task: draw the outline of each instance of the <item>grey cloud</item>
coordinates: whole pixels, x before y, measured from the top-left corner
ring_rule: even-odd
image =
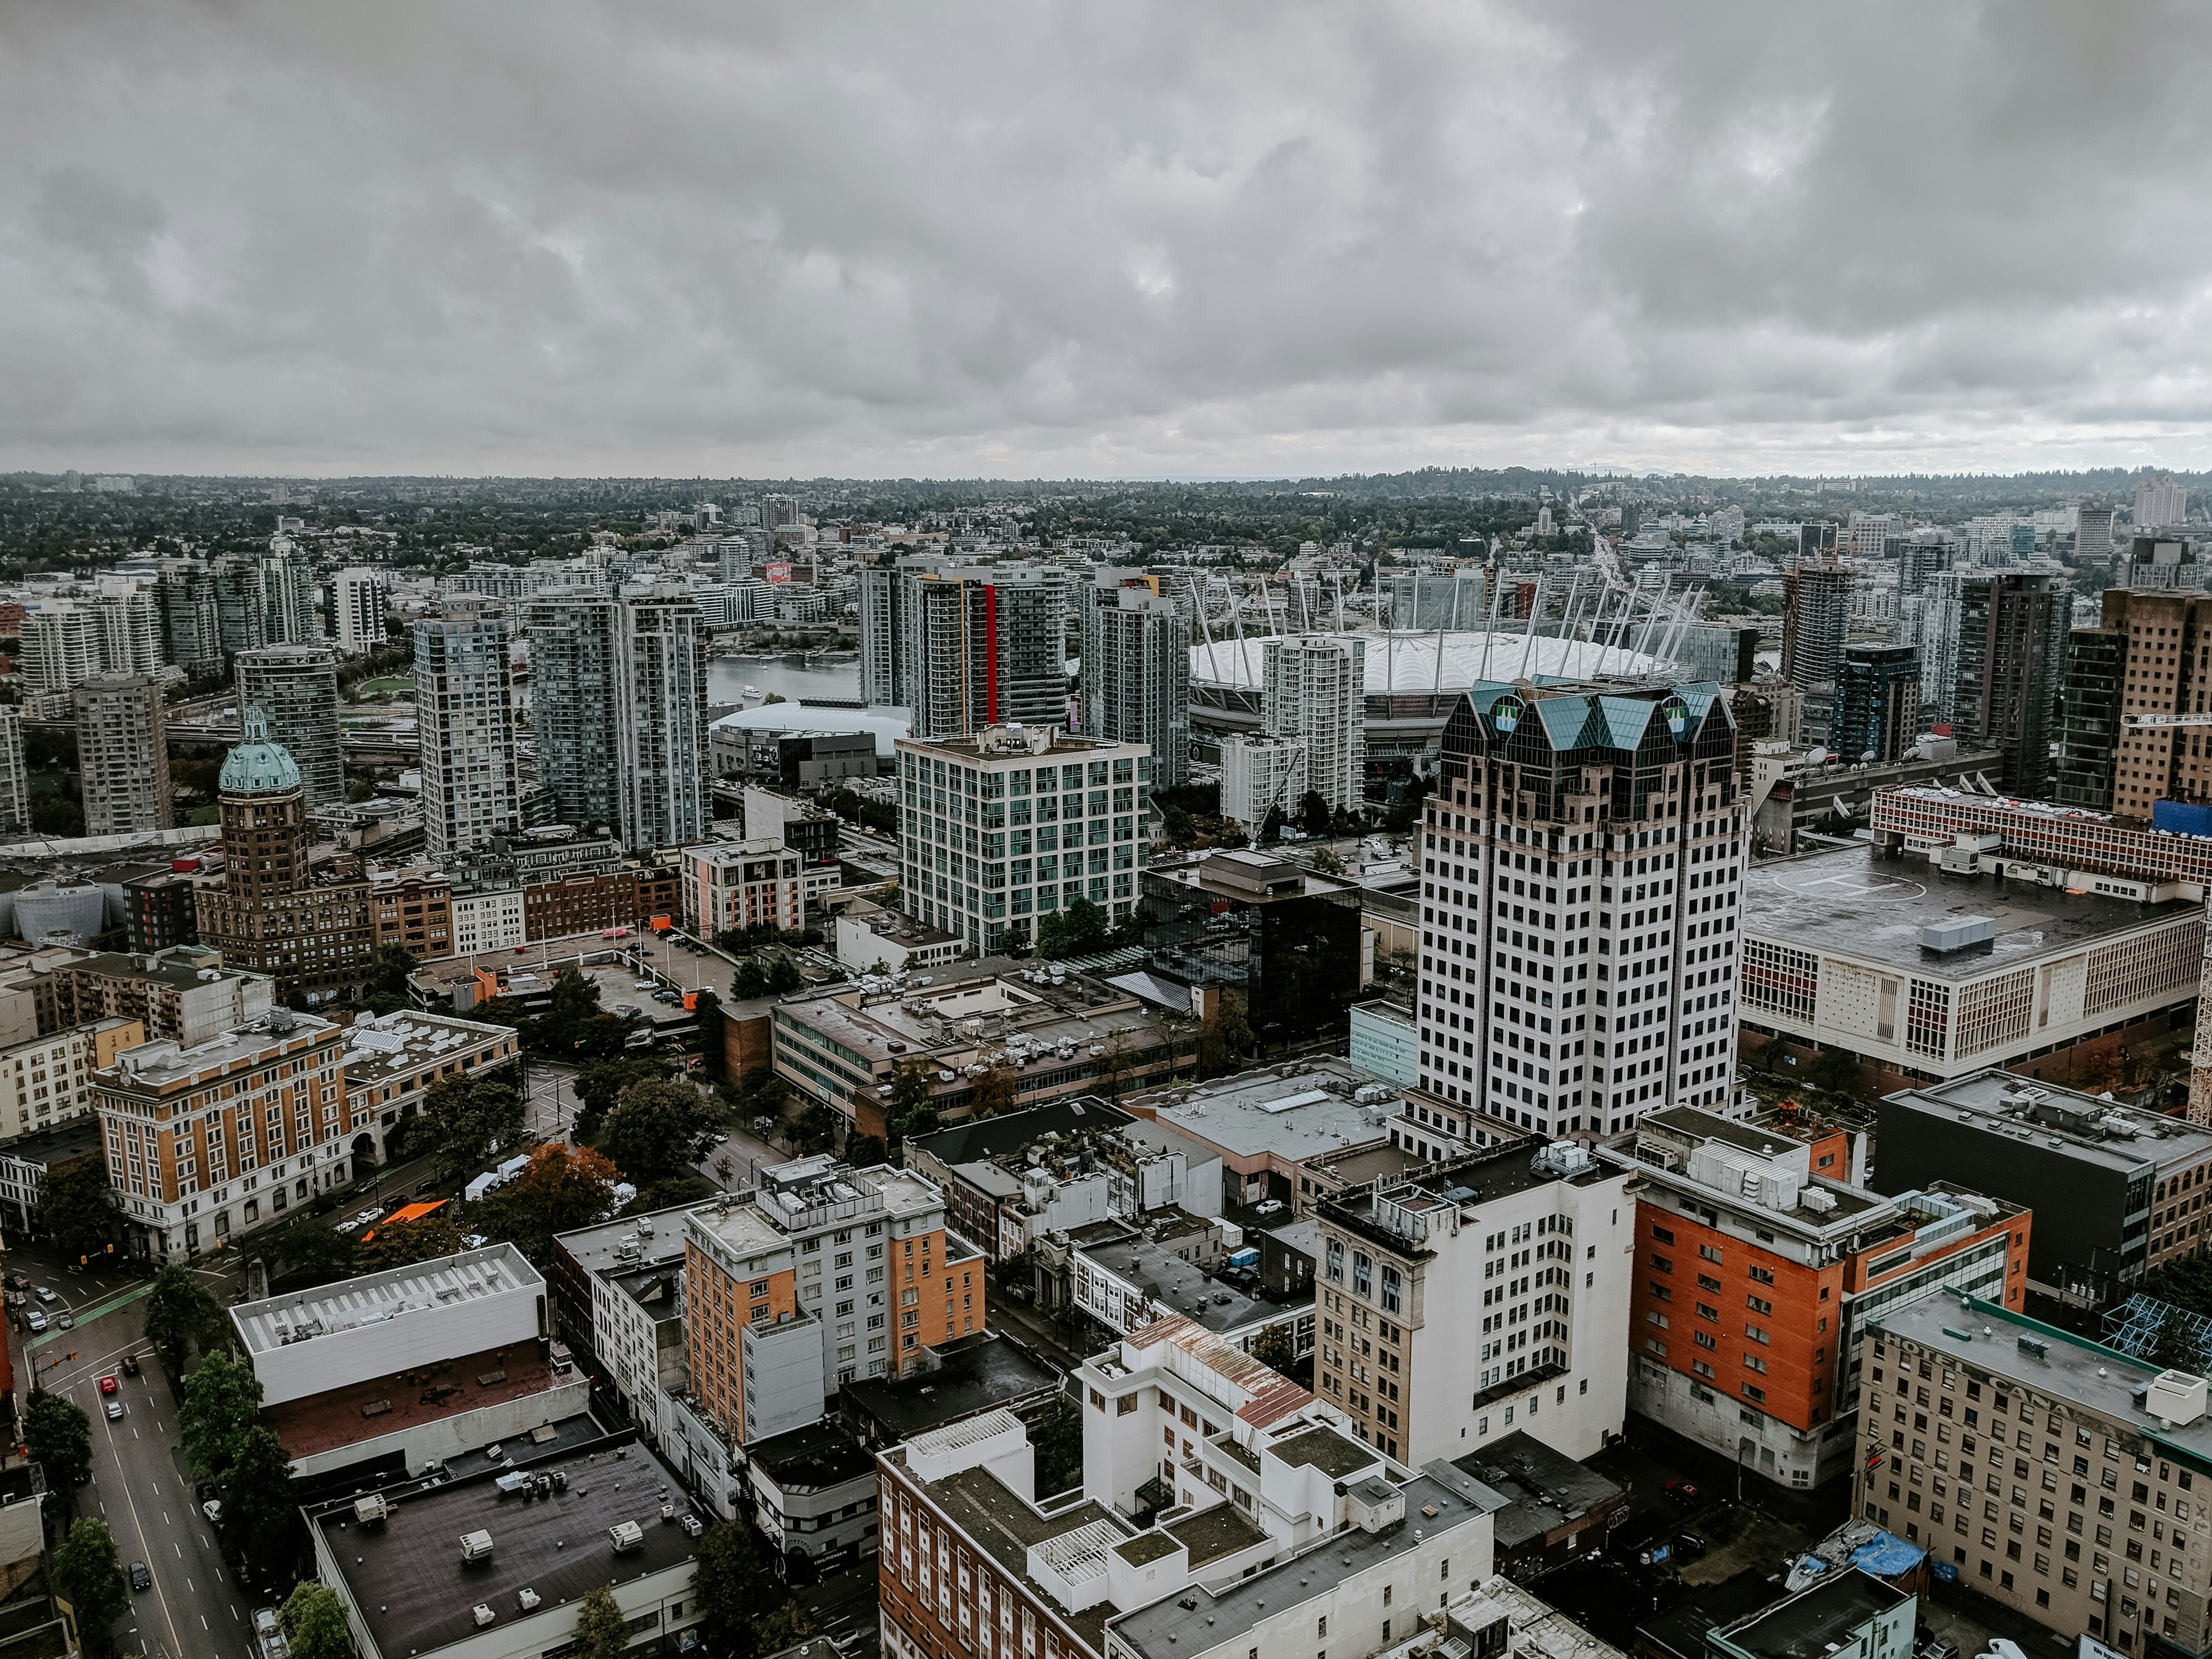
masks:
[[[367,8],[176,3],[44,9],[12,18],[0,82],[0,222],[19,228],[0,255],[0,364],[20,394],[0,406],[0,464],[255,469],[1231,474],[1461,463],[1585,462],[1743,471],[2207,461],[2204,300],[2207,22],[2191,8],[2153,3],[1656,7],[1619,0],[1177,5],[586,3]]]

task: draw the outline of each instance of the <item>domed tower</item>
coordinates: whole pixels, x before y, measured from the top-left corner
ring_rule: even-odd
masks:
[[[287,750],[270,739],[267,718],[260,707],[249,705],[241,709],[242,741],[229,751],[219,772],[219,807],[226,863],[226,886],[232,899],[249,902],[296,892],[307,883],[310,835],[301,772]]]

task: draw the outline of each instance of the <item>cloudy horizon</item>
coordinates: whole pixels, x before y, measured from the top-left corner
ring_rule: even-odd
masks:
[[[231,2],[16,9],[1,40],[0,296],[0,467],[201,473],[1231,479],[1516,465],[1744,476],[2212,465],[2204,242],[2187,209],[2209,166],[2199,83],[2212,57],[2212,19],[2171,5],[1657,9],[1622,3],[982,7],[604,5],[322,8]]]

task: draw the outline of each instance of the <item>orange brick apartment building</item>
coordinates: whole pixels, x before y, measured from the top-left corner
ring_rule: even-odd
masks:
[[[1642,1176],[1631,1316],[1629,1407],[1785,1486],[1808,1489],[1850,1468],[1860,1383],[1854,1350],[1866,1319],[1936,1291],[1972,1295],[2018,1311],[2024,1304],[2031,1218],[2026,1209],[1944,1183],[1887,1198],[1855,1184],[1852,1141],[1844,1133],[1797,1129],[1776,1119],[1741,1124],[1692,1108],[1656,1113],[1604,1152]]]

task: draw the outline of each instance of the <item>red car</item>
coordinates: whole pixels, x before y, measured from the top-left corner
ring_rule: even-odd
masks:
[[[104,1395],[112,1395],[118,1392],[118,1385],[117,1377],[112,1374],[100,1376],[99,1382],[100,1392]]]
[[[1686,1480],[1669,1480],[1665,1483],[1664,1489],[1666,1495],[1678,1503],[1687,1505],[1696,1504],[1699,1498],[1699,1490],[1694,1483]]]

